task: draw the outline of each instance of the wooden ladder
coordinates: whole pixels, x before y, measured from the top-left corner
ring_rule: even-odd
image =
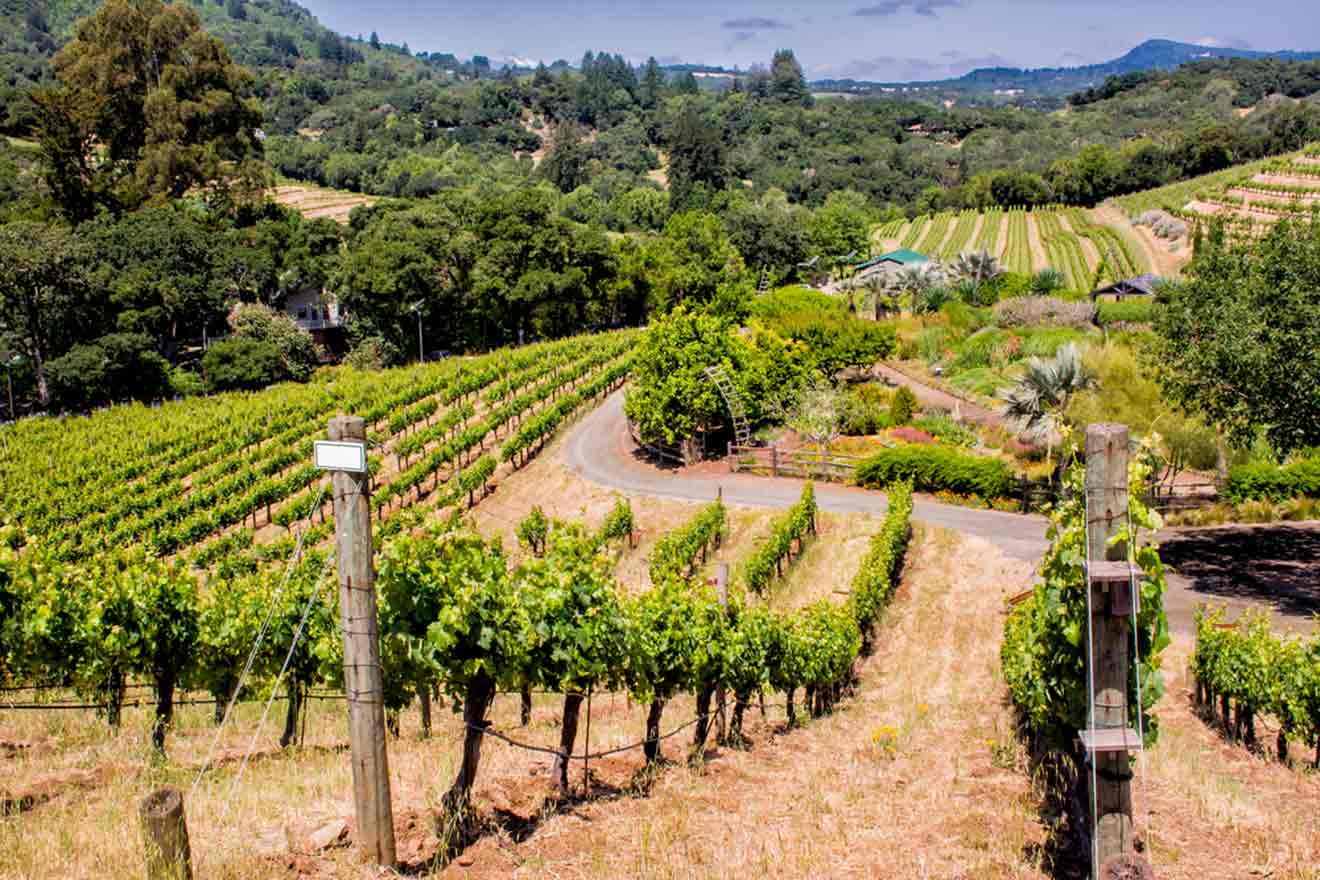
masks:
[[[705,372],[720,393],[729,411],[734,430],[735,446],[750,446],[751,432],[743,401],[737,388],[722,365],[706,368]]]

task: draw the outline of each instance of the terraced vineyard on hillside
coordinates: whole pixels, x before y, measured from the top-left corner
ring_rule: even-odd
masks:
[[[1307,216],[1320,204],[1320,144],[1314,144],[1296,153],[1242,165],[1161,188],[1118,198],[1112,201],[1130,216],[1136,217],[1148,211],[1161,210],[1191,223],[1203,223],[1215,217],[1226,222],[1231,232],[1237,235],[1258,235],[1279,219]]]
[[[376,203],[380,199],[369,196],[306,184],[280,184],[270,191],[270,196],[275,202],[298,211],[307,219],[327,218],[346,225],[353,209],[360,206],[366,206]]]

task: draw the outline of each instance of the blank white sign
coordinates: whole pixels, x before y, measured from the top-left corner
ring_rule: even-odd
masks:
[[[365,443],[347,442],[315,441],[314,446],[314,463],[319,469],[358,472],[367,471]]]

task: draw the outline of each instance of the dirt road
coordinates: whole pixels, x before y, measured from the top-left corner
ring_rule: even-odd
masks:
[[[958,397],[945,391],[926,384],[890,364],[877,363],[872,370],[890,384],[906,386],[912,390],[919,403],[925,406],[933,406],[952,412],[957,411],[965,420],[987,427],[998,427],[1003,425],[1005,421],[1003,414]]]

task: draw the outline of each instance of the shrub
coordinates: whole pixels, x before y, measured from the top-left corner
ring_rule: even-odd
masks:
[[[170,386],[168,364],[154,349],[151,341],[145,334],[113,333],[99,338],[93,343],[75,346],[67,353],[49,363],[47,369],[53,395],[62,407],[83,410],[110,402],[129,399],[150,400],[164,396]]]
[[[906,386],[900,386],[895,393],[890,405],[889,418],[891,425],[898,426],[909,424],[917,408],[917,400],[910,388]]]
[[[1264,500],[1277,501],[1293,498],[1320,498],[1320,457],[1296,459],[1282,467],[1268,462],[1246,464],[1232,468],[1224,493],[1224,499],[1233,504],[1240,504],[1245,501]]]
[[[996,351],[1008,341],[1010,335],[996,328],[986,328],[976,332],[965,340],[959,348],[957,356],[952,367],[958,371],[990,366]]]
[[[907,445],[884,450],[862,462],[856,470],[857,484],[867,488],[878,488],[902,481],[911,481],[914,489],[933,492],[943,490],[990,499],[1005,496],[1012,492],[1016,482],[1012,470],[1002,460],[968,454],[944,447]]]
[[[1095,316],[1095,308],[1088,302],[1069,302],[1057,297],[1043,296],[1039,297],[1019,297],[1002,301],[994,309],[995,324],[1007,328],[1045,325],[1049,326],[1083,328],[1091,324]]]
[[[841,433],[847,436],[862,436],[875,434],[890,426],[888,411],[891,397],[889,392],[877,385],[866,383],[849,389],[847,403],[840,426]]]
[[[169,372],[168,380],[170,391],[179,397],[186,397],[199,395],[205,392],[205,383],[201,376],[189,370],[179,367],[174,367]]]
[[[1153,320],[1156,304],[1150,300],[1132,300],[1119,302],[1107,302],[1099,304],[1097,316],[1097,320],[1102,326],[1117,323],[1148,323]]]
[[[815,367],[828,376],[850,366],[869,366],[892,355],[896,346],[896,333],[893,325],[860,319],[835,310],[813,309],[790,313],[767,322],[767,326],[786,339],[804,343]]]
[[[923,431],[913,427],[904,425],[893,429],[890,433],[891,438],[907,443],[924,444],[932,444],[936,443],[935,437]]]
[[[757,318],[770,322],[795,314],[814,311],[842,315],[846,314],[846,302],[842,299],[804,287],[787,287],[759,296],[753,300],[749,307],[750,317]]]
[[[222,340],[211,345],[202,359],[203,371],[209,388],[216,391],[246,389],[255,390],[288,378],[285,362],[279,350],[272,343],[236,338]]]
[[[955,446],[973,446],[977,440],[977,434],[948,414],[938,414],[928,414],[913,422],[913,427],[933,436],[941,442]]]

